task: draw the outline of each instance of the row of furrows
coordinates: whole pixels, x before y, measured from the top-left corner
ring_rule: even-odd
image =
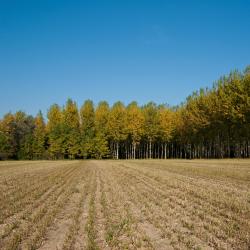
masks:
[[[97,182],[97,171],[98,170],[94,169],[94,180],[91,186],[90,191],[90,197],[88,209],[88,215],[87,220],[85,226],[86,239],[87,241],[86,248],[90,250],[92,250],[99,249],[96,241],[97,237],[97,232],[95,222],[96,224],[96,202]]]
[[[249,211],[250,207],[247,203],[247,196],[238,197],[236,194],[229,196],[224,194],[223,188],[218,186],[217,190],[211,189],[209,181],[206,185],[199,186],[199,180],[197,180],[198,185],[190,184],[189,179],[181,179],[177,176],[175,185],[175,189],[179,190],[178,194],[173,196],[173,200],[177,197],[185,201],[187,207],[191,206],[188,201],[190,200],[194,201],[193,208],[194,206],[193,214],[197,216],[196,213],[203,220],[206,218],[207,225],[204,226],[210,231],[211,231],[220,238],[228,238],[232,239],[232,244],[237,244],[240,242],[244,245],[249,244],[250,236],[249,234],[246,235],[241,232],[248,232],[250,227],[250,215]],[[160,183],[160,189],[164,189],[165,186],[169,186],[169,183],[173,183],[174,176],[171,176],[171,179],[166,179],[166,173],[162,179],[163,173],[160,173],[161,179],[158,172],[158,176],[149,171],[144,174]],[[215,229],[216,225],[220,228]],[[143,171],[142,167],[139,171]],[[235,239],[237,239],[237,243],[235,243]],[[155,184],[152,185],[154,188]]]
[[[81,223],[86,223],[85,221],[81,221],[81,216],[84,211],[86,205],[89,201],[91,193],[90,194],[92,185],[93,187],[94,179],[94,175],[93,170],[90,169],[92,168],[86,168],[86,171],[82,174],[84,177],[84,187],[79,190],[80,194],[80,197],[77,203],[75,211],[71,213],[70,218],[71,216],[71,223],[68,229],[64,239],[62,249],[66,250],[75,249],[76,242],[77,236],[78,235],[80,230],[81,230]],[[85,239],[81,239],[82,241]]]
[[[151,165],[148,163],[135,163],[133,162],[128,164],[135,169],[143,169],[151,171],[152,170],[159,172],[164,176],[166,172],[169,176],[171,175],[181,180],[183,179],[187,180],[194,185],[201,186],[201,185],[205,186],[209,181],[210,187],[214,187],[214,189],[220,188],[223,192],[237,195],[243,195],[249,191],[250,184],[248,181],[249,177],[243,180],[235,180],[231,178],[230,182],[227,176],[220,177],[215,174],[210,175],[204,170],[208,169],[200,167],[199,174],[196,174],[194,171],[198,169],[192,169],[192,166],[187,166],[183,169],[184,165],[175,165],[170,167],[167,165],[158,163],[154,163]]]
[[[14,173],[15,173],[15,175],[21,174],[22,175],[26,170],[29,172],[27,169],[31,167],[32,168],[33,168],[35,164],[37,168],[37,165],[41,165],[41,162],[41,161],[19,161],[7,162],[3,161],[1,162],[0,163],[0,179],[6,175],[6,174],[11,172]],[[50,162],[45,163],[51,165],[50,164],[52,163]],[[42,163],[44,164],[45,162],[43,162]],[[1,181],[0,182],[1,184]]]
[[[33,233],[26,239],[22,242],[22,248],[25,249],[32,249],[40,247],[43,242],[44,238],[50,227],[50,226],[54,224],[57,219],[56,219],[61,212],[62,211],[66,210],[67,207],[76,191],[75,187],[78,182],[80,172],[78,170],[78,172],[66,186],[62,194],[59,195],[59,199],[57,198],[55,203],[51,204],[50,203],[45,211],[45,214],[40,222],[36,223],[35,229]]]
[[[195,180],[183,177],[181,178],[177,175],[168,174],[168,172],[153,172],[150,169],[141,167],[139,169],[134,167],[120,165],[121,167],[123,166],[126,170],[130,169],[136,172],[139,179],[141,175],[146,179],[146,183],[150,182],[148,181],[155,182],[150,186],[155,187],[155,183],[161,186],[161,189],[167,186],[168,187],[167,192],[170,187],[181,191],[182,195],[184,193],[186,198],[188,196],[196,198],[198,203],[204,203],[206,208],[209,204],[210,209],[212,208],[218,215],[218,208],[220,211],[219,215],[225,218],[226,221],[229,218],[235,220],[240,223],[243,223],[249,219],[250,207],[248,203],[247,198],[249,194],[244,192],[241,196],[239,191],[236,193],[231,193],[230,197],[221,186],[211,187],[210,182],[201,182],[197,179]],[[233,213],[230,212],[233,211]]]
[[[185,211],[190,211],[189,216],[192,216],[192,220],[198,219],[197,216],[203,221],[204,227],[218,237],[228,241],[232,240],[232,244],[238,244],[239,242],[243,245],[247,245],[249,242],[249,236],[241,233],[249,231],[250,224],[249,223],[249,213],[236,210],[231,211],[229,210],[233,208],[228,203],[228,207],[222,206],[221,208],[220,204],[214,204],[211,196],[207,198],[207,192],[209,188],[209,182],[206,190],[199,188],[193,189],[191,184],[190,186],[188,182],[181,181],[183,182],[177,182],[175,186],[175,190],[173,192],[174,195],[171,195],[171,201],[175,201],[177,198]],[[149,178],[146,175],[146,180],[145,184],[152,182],[152,184],[150,188],[154,189],[159,186],[158,190],[156,189],[156,193],[161,193],[161,190],[164,190],[163,197],[165,192],[171,193],[169,191],[169,181],[171,184],[172,180],[164,181],[164,184],[160,183],[159,179]],[[193,203],[193,210],[190,209],[190,201],[194,202]],[[139,178],[139,173],[137,173],[136,178]],[[220,198],[224,196],[220,194]],[[231,202],[227,200],[223,202]],[[173,208],[176,209],[174,204]]]
[[[107,243],[105,239],[106,232],[105,227],[105,216],[103,212],[102,199],[102,193],[103,185],[102,172],[96,163],[93,164],[96,170],[97,176],[96,181],[97,187],[95,200],[96,206],[96,221],[95,225],[97,233],[96,243],[99,249],[107,249],[108,247]]]
[[[101,199],[102,211],[104,216],[105,222],[105,241],[107,246],[112,249],[154,249],[150,241],[145,232],[141,230],[138,226],[139,222],[132,209],[124,193],[121,188],[117,183],[112,174],[109,170],[106,170],[106,166],[100,170],[102,174],[100,179],[101,193]]]
[[[4,215],[4,211],[2,211],[1,215],[4,219],[2,224],[0,224],[0,238],[2,237],[1,236],[5,230],[2,230],[6,227],[10,227],[10,229],[11,229],[10,225],[14,225],[16,220],[23,218],[25,218],[25,215],[31,213],[29,212],[33,210],[36,208],[45,201],[58,189],[65,183],[67,177],[71,175],[75,170],[75,167],[71,167],[68,169],[64,169],[60,170],[58,175],[53,177],[48,177],[46,182],[42,183],[38,186],[37,190],[33,191],[35,192],[26,198],[28,199],[22,201],[18,200],[11,206],[9,203],[7,211],[7,217],[5,213],[5,217]]]
[[[57,173],[60,169],[67,168],[78,163],[75,161],[73,162],[52,162],[40,163],[32,162],[32,164],[28,162],[27,163],[27,164],[32,166],[26,167],[25,165],[14,169],[11,168],[7,171],[1,176],[0,177],[0,182],[3,186],[1,187],[9,189],[14,188],[17,181],[26,180],[32,180],[33,177],[40,178],[45,178],[43,177],[48,176],[51,174]]]
[[[33,162],[26,162],[22,164],[19,163],[16,167],[6,167],[6,170],[0,169],[0,184],[2,188],[7,188],[8,190],[15,187],[15,183],[21,179],[24,178],[30,179],[34,176],[40,176],[47,175],[50,173],[57,172],[58,170],[58,166],[62,167],[71,165],[76,163],[65,162],[60,164],[61,163],[49,162],[37,162],[31,161]]]
[[[12,198],[8,197],[8,200],[5,200],[1,207],[1,223],[5,223],[6,219],[11,216],[25,209],[41,198],[51,190],[56,189],[65,178],[72,172],[73,172],[75,167],[74,166],[69,168],[69,167],[61,169],[55,173],[50,176],[45,176],[41,181],[41,178],[34,176],[32,182],[29,180],[24,180],[15,184],[18,186],[25,186],[20,189],[15,191]],[[8,195],[11,196],[12,194]]]
[[[0,208],[2,212],[1,215],[1,219],[2,219],[12,214],[12,209],[14,210],[13,212],[16,213],[20,207],[18,203],[21,203],[21,209],[26,204],[22,204],[22,200],[28,197],[27,201],[32,199],[31,195],[37,196],[33,198],[38,198],[41,193],[45,187],[51,184],[54,180],[58,180],[60,176],[64,175],[64,173],[68,171],[69,166],[68,165],[60,167],[60,170],[52,165],[48,171],[41,172],[37,173],[32,173],[34,172],[33,168],[27,178],[25,174],[19,176],[16,180],[14,176],[13,179],[8,182],[7,186],[7,190],[2,189],[2,192],[0,196]],[[33,191],[38,189],[39,193]]]
[[[223,189],[218,185],[218,190],[210,186],[209,180],[205,181],[198,178],[196,184],[194,178],[169,172],[160,167],[155,169],[149,166],[139,166],[135,164],[106,163],[94,164],[78,164],[62,167],[56,166],[55,170],[42,172],[40,177],[32,173],[25,175],[24,182],[32,178],[36,179],[32,183],[36,188],[32,187],[29,194],[17,196],[18,201],[16,207],[8,217],[4,216],[4,224],[0,225],[0,249],[32,249],[40,247],[42,243],[50,240],[44,238],[51,226],[59,223],[55,218],[66,214],[70,222],[65,231],[61,245],[65,249],[164,249],[173,247],[174,249],[185,248],[217,248],[221,249],[232,248],[247,248],[249,242],[250,223],[247,204],[243,202],[242,207],[230,200],[222,200],[228,197]],[[18,211],[17,215],[13,215],[14,211]],[[221,199],[213,196],[218,195]]]
[[[71,202],[71,200],[75,193],[79,191],[76,187],[79,181],[81,174],[79,166],[78,167],[72,176],[73,177],[68,177],[62,190],[59,195],[54,197],[55,199],[53,200],[40,210],[37,215],[34,216],[35,222],[33,222],[32,226],[34,229],[30,235],[22,241],[21,246],[22,249],[32,249],[40,247],[43,242],[44,242],[44,238],[46,234],[50,228],[57,220],[58,215],[68,207]],[[42,211],[42,213],[39,212]]]
[[[40,235],[44,233],[47,227],[52,221],[54,216],[62,207],[71,193],[71,189],[74,184],[74,180],[78,177],[79,168],[75,166],[64,177],[59,180],[61,183],[44,199],[39,200],[35,201],[33,206],[29,207],[21,216],[14,220],[11,227],[5,231],[4,237],[1,239],[0,246],[5,245],[6,249],[18,249],[21,244],[25,239],[29,238],[32,234],[38,236],[34,236],[32,241],[29,245],[34,246],[39,239],[38,235]]]
[[[130,191],[130,195],[133,196],[135,201],[141,200],[141,201],[145,206],[144,210],[151,219],[157,221],[162,230],[169,236],[171,236],[171,232],[174,228],[176,231],[175,223],[179,224],[180,231],[186,232],[186,234],[194,236],[204,242],[210,241],[214,247],[218,247],[218,242],[222,248],[224,239],[223,235],[218,235],[221,231],[220,225],[213,225],[214,230],[210,233],[206,232],[209,227],[207,229],[204,221],[203,221],[198,218],[189,203],[192,202],[192,197],[185,197],[185,193],[180,197],[178,197],[178,192],[177,194],[175,189],[167,192],[160,192],[161,188],[157,188],[157,183],[152,183],[152,187],[148,185],[149,179],[142,181],[138,173],[122,174],[118,169],[119,173],[116,174],[117,178],[121,177],[120,181],[125,181],[126,185],[127,185],[126,189]],[[165,226],[164,223],[169,221],[171,221],[174,226],[171,229],[171,225],[168,222]],[[192,242],[188,241],[184,244],[186,244],[188,248]],[[170,230],[165,230],[166,226],[170,226]],[[219,232],[216,236],[218,236],[214,238],[214,233]],[[166,186],[163,190],[170,188]],[[204,207],[199,208],[204,210]],[[200,240],[195,239],[196,242]],[[126,172],[124,168],[123,171]],[[170,192],[172,194],[170,197]],[[184,235],[182,232],[182,236]]]
[[[15,173],[10,173],[10,178],[9,180],[5,180],[5,185],[1,186],[2,193],[0,197],[0,201],[3,202],[11,202],[11,201],[16,199],[17,198],[22,198],[20,197],[16,196],[21,194],[24,195],[33,188],[39,183],[55,173],[57,174],[59,170],[51,168],[52,171],[45,171],[38,174],[34,173],[24,174],[16,176]]]
[[[123,171],[123,169],[118,169],[116,165],[110,171],[112,174],[114,180],[115,180],[122,190],[122,192],[126,193],[127,201],[131,203],[136,209],[135,210],[140,211],[139,217],[141,218],[141,224],[149,223],[155,227],[160,234],[159,237],[160,240],[166,240],[170,243],[172,247],[177,249],[181,246],[182,242],[180,237],[174,240],[172,236],[179,236],[183,235],[183,232],[181,233],[177,231],[174,232],[170,226],[171,221],[173,221],[173,218],[165,217],[167,216],[160,213],[163,212],[159,210],[159,205],[161,201],[158,199],[154,199],[156,194],[152,193],[150,194],[143,190],[143,186],[139,185],[134,178],[128,177]],[[156,201],[158,205],[154,204]]]
[[[214,167],[214,170],[211,166],[211,163],[209,163],[209,168],[207,168],[208,164],[203,165],[199,162],[197,167],[194,162],[190,162],[190,165],[184,162],[178,163],[172,163],[167,162],[168,164],[164,162],[129,162],[130,167],[132,165],[136,167],[142,167],[149,170],[153,168],[155,170],[165,171],[169,174],[177,175],[182,176],[195,180],[199,179],[199,181],[205,180],[205,182],[209,181],[211,185],[214,184],[215,186],[219,184],[224,188],[234,190],[235,188],[238,190],[240,186],[240,191],[248,191],[250,186],[249,179],[249,174],[246,170],[247,168],[242,171],[234,166],[234,168],[228,169],[228,166],[222,169],[221,165]],[[237,174],[238,178],[235,177]]]
[[[65,165],[65,163],[58,166],[56,163],[56,165],[52,163],[48,164],[45,165],[44,168],[39,165],[35,164],[34,166],[28,168],[28,170],[22,170],[21,166],[20,170],[17,174],[15,168],[14,170],[10,169],[4,176],[0,177],[1,186],[1,190],[3,190],[3,193],[0,198],[4,198],[13,197],[12,193],[16,193],[17,190],[26,190],[28,186],[29,187],[33,187],[38,181],[42,181],[51,176],[56,175],[60,172],[58,168],[59,166],[62,171],[63,171],[64,167],[66,169],[73,163],[69,164],[68,161]],[[33,184],[32,186],[29,184]]]

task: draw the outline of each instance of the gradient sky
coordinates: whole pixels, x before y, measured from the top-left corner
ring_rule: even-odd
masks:
[[[0,118],[8,111],[14,112],[20,109],[34,116],[40,108],[45,114],[51,104],[56,103],[63,105],[68,97],[76,101],[80,107],[85,99],[91,99],[96,103],[103,99],[112,104],[119,99],[127,104],[134,99],[141,105],[151,100],[157,103],[167,103],[174,105],[184,101],[187,96],[201,87],[211,86],[221,75],[226,74],[235,69],[243,70],[250,62],[250,1],[236,0],[232,1],[228,0],[187,1],[135,0],[69,1],[37,0],[25,1],[0,0]]]

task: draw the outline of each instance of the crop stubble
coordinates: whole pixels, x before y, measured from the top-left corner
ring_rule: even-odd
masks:
[[[250,243],[250,160],[196,160],[192,161],[176,160],[138,160],[134,161],[56,161],[0,162],[0,249],[249,249]]]

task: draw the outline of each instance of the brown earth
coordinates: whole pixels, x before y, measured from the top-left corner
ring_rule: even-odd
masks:
[[[250,249],[250,160],[170,160],[96,161],[44,161],[0,162],[0,249],[129,249]]]

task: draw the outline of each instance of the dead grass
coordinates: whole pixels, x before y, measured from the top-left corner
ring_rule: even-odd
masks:
[[[56,161],[0,162],[0,249],[249,249],[250,245],[250,160],[194,160],[190,161],[180,160],[137,160],[133,161]]]

